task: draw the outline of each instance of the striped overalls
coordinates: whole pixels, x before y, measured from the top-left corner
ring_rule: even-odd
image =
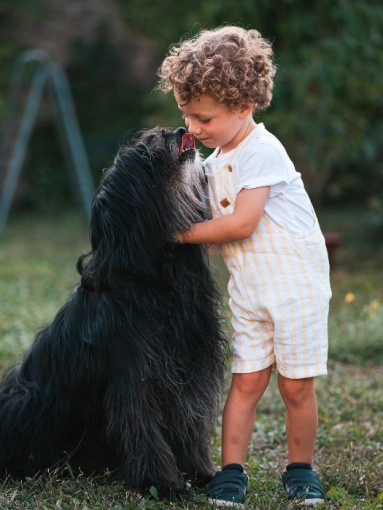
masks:
[[[327,373],[327,347],[328,343],[327,322],[330,296],[329,271],[328,257],[323,236],[314,212],[315,221],[311,230],[303,236],[286,231],[264,213],[252,237],[245,240],[221,245],[222,255],[230,274],[228,289],[230,297],[229,304],[232,312],[233,338],[233,356],[232,373],[247,373],[259,371],[273,365],[283,376],[294,379],[311,377]],[[230,163],[212,173],[207,173],[209,198],[213,219],[233,213],[236,199],[236,156],[242,145],[240,144],[233,153]]]

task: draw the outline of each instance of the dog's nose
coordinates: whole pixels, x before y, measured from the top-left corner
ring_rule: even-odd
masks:
[[[173,134],[178,135],[183,135],[187,133],[187,130],[185,128],[181,127],[177,128],[173,133]]]

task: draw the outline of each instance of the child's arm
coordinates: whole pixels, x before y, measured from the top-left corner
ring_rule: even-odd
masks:
[[[234,211],[232,214],[196,224],[184,234],[179,234],[178,239],[181,243],[198,244],[221,244],[244,240],[251,236],[258,224],[262,216],[270,190],[270,186],[251,189],[242,189],[237,196]]]

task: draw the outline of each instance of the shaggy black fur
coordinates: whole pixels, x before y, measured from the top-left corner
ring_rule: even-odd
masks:
[[[223,375],[226,344],[221,331],[217,306],[219,299],[205,259],[203,246],[175,244],[174,236],[202,218],[203,208],[195,193],[201,181],[201,166],[196,149],[179,153],[185,131],[181,128],[173,132],[158,128],[142,134],[134,141],[120,149],[112,166],[104,175],[93,201],[90,229],[91,252],[80,257],[77,266],[82,278],[51,324],[40,331],[19,365],[10,369],[0,385],[0,476],[32,476],[49,468],[61,469],[66,462],[85,473],[97,473],[117,469],[131,486],[143,490],[155,485],[161,496],[168,497],[169,493],[184,494],[180,479],[208,479],[215,472],[209,453],[211,436]]]

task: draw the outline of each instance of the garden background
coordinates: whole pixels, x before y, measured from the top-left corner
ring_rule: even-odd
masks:
[[[0,0],[0,115],[4,115],[10,77],[15,60],[26,48],[41,48],[66,69],[95,183],[99,180],[126,134],[145,127],[183,125],[173,98],[155,92],[156,70],[170,45],[202,29],[230,23],[256,29],[272,41],[278,68],[272,106],[255,118],[280,138],[302,176],[324,231],[339,233],[341,240],[331,272],[333,294],[330,316],[330,351],[329,376],[319,378],[317,384],[320,419],[316,464],[330,499],[323,508],[371,509],[383,507],[383,100],[381,72],[383,65],[383,4],[377,0],[241,0],[196,0],[193,4],[163,0],[42,0]],[[37,328],[51,320],[79,278],[75,271],[76,258],[88,247],[86,229],[61,149],[48,97],[44,96],[8,222],[0,237],[0,371],[29,345]],[[77,479],[69,475],[64,481],[53,475],[20,483],[5,481],[0,490],[0,509],[74,508],[78,509],[205,508],[203,491],[194,491],[191,502],[166,504],[156,501],[156,493],[143,497],[130,492],[125,483],[106,477]],[[274,377],[261,403],[247,460],[250,483],[248,508],[264,509],[294,508],[286,503],[278,476],[285,462],[284,412]],[[211,264],[226,300],[227,273],[218,254],[211,254]],[[219,421],[213,451],[215,461],[220,464]],[[0,183],[3,179],[6,160],[0,161]],[[18,122],[14,123],[10,139],[15,138]],[[230,331],[228,312],[225,308],[228,336]],[[31,76],[34,68],[31,63],[27,75]]]

